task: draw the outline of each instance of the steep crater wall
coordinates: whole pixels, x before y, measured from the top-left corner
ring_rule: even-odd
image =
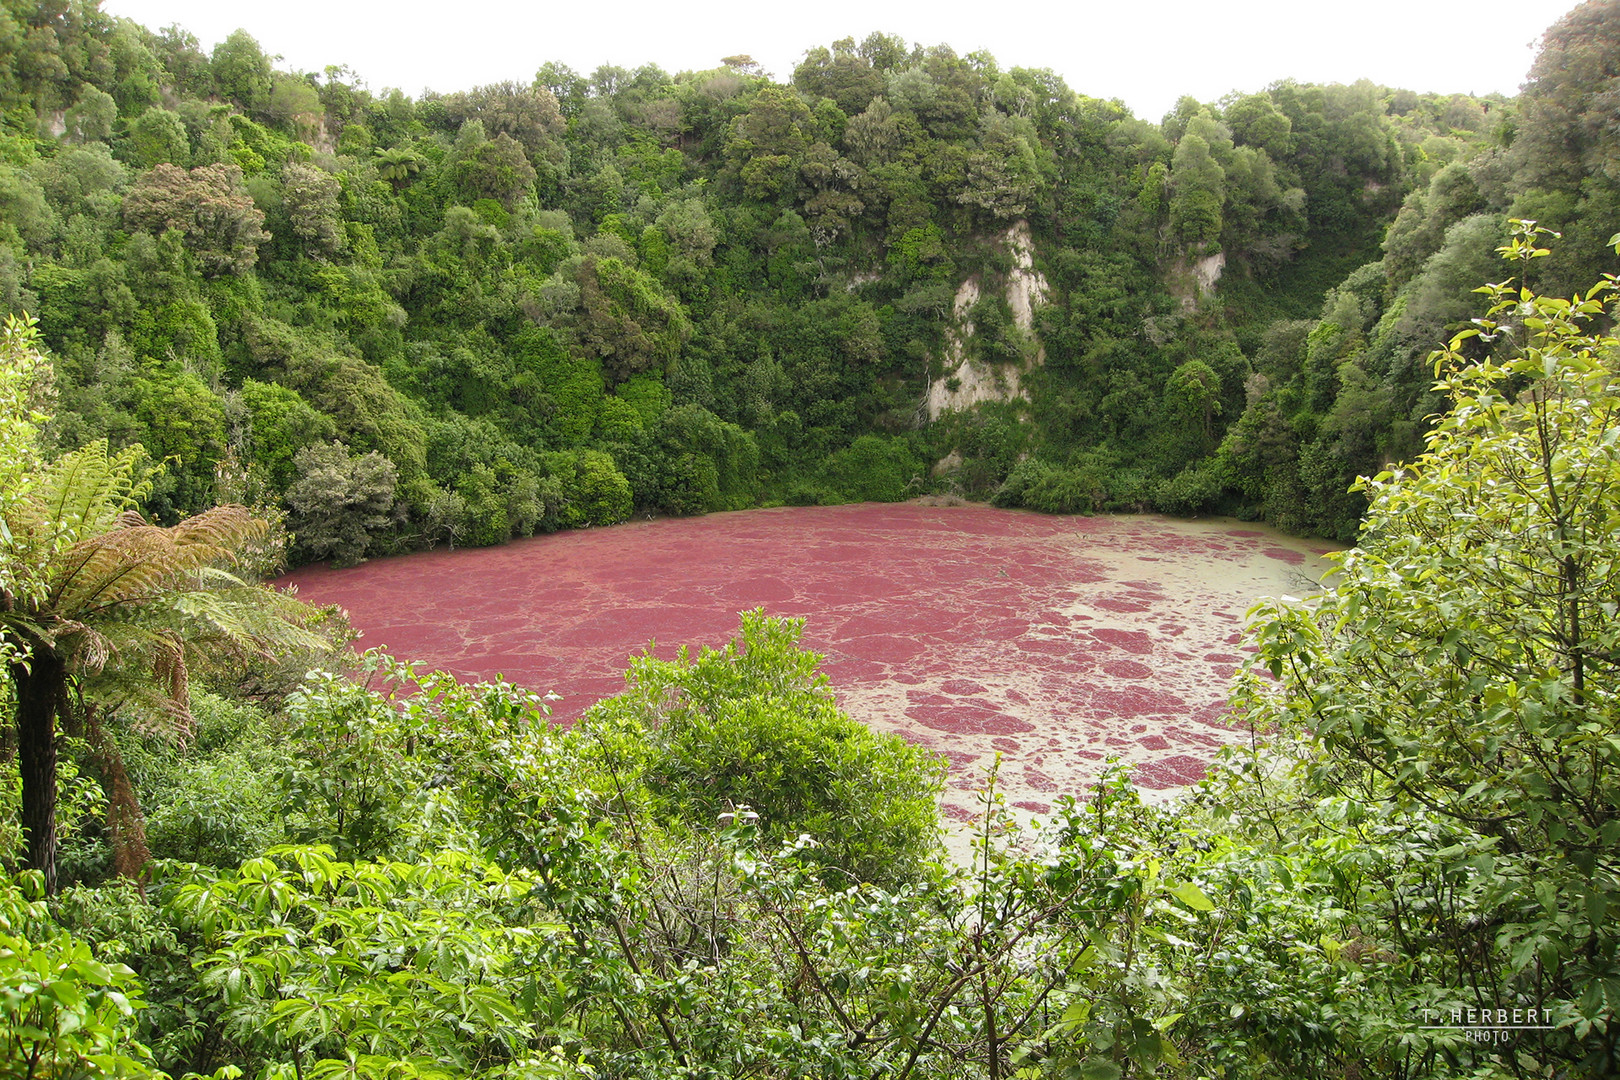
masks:
[[[1035,341],[1035,351],[1021,364],[988,364],[974,357],[970,346],[976,331],[970,314],[983,296],[985,285],[977,274],[961,283],[953,301],[953,325],[947,333],[942,362],[943,374],[928,380],[924,403],[925,418],[932,423],[948,412],[964,411],[982,402],[1004,402],[1027,397],[1022,380],[1031,368],[1044,362],[1044,351],[1034,333],[1034,312],[1049,298],[1050,288],[1043,275],[1033,267],[1034,241],[1027,221],[1016,221],[998,241],[1013,259],[1002,290],[1017,329]]]

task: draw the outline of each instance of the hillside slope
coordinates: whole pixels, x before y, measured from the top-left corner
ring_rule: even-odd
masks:
[[[1053,75],[879,35],[812,49],[783,86],[742,59],[707,72],[541,67],[532,85],[500,84],[417,100],[368,90],[345,71],[279,72],[245,30],[206,53],[184,30],[153,32],[82,1],[42,7],[6,0],[0,32],[0,306],[36,315],[57,361],[56,445],[141,443],[162,464],[147,509],[165,521],[229,498],[285,510],[304,559],[346,559],[440,543],[487,544],[536,531],[613,522],[637,511],[688,514],[761,503],[896,499],[937,489],[1046,510],[1141,509],[1263,517],[1293,531],[1351,537],[1363,504],[1345,491],[1355,475],[1416,452],[1435,400],[1422,356],[1469,315],[1509,215],[1540,217],[1569,233],[1548,286],[1591,278],[1616,209],[1610,133],[1598,122],[1616,56],[1616,3],[1588,2],[1552,29],[1520,100],[1425,95],[1371,85],[1282,85],[1208,104],[1185,98],[1157,125],[1071,91]]]

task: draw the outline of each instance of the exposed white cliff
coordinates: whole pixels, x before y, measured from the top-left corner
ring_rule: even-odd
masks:
[[[984,401],[1007,401],[1026,396],[1020,379],[1030,367],[1044,361],[1044,350],[1038,347],[1026,365],[987,365],[968,356],[968,345],[975,331],[969,315],[982,296],[982,284],[976,276],[962,282],[953,301],[953,327],[947,331],[943,359],[944,375],[929,382],[925,402],[927,419],[932,422],[947,412],[964,410]],[[1004,294],[1016,327],[1025,334],[1033,334],[1035,310],[1049,298],[1049,285],[1033,264],[1033,239],[1027,222],[1020,220],[1012,225],[999,241],[1013,259],[1005,284]]]
[[[1196,260],[1180,258],[1171,263],[1166,272],[1166,284],[1172,295],[1176,297],[1181,311],[1187,314],[1196,311],[1203,302],[1213,297],[1226,265],[1226,253],[1221,251]]]
[[[1200,260],[1193,265],[1193,273],[1202,299],[1213,295],[1226,263],[1226,255],[1222,250]]]
[[[1006,298],[1017,326],[1025,333],[1033,333],[1033,317],[1035,308],[1048,300],[1049,288],[1043,276],[1033,268],[1033,239],[1027,222],[1020,220],[1013,225],[1004,236],[1003,243],[1012,256],[1014,265],[1006,286]]]

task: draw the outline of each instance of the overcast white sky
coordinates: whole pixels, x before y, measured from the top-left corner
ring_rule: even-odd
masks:
[[[177,22],[209,48],[241,26],[287,69],[319,71],[332,64],[346,64],[375,90],[395,85],[413,96],[428,88],[446,92],[507,79],[529,81],[543,61],[558,60],[585,74],[604,62],[632,69],[650,61],[671,72],[712,68],[723,57],[746,52],[783,81],[808,48],[879,30],[922,44],[948,43],[960,53],[989,50],[1002,67],[1052,68],[1077,92],[1122,100],[1140,117],[1157,121],[1184,93],[1209,102],[1233,90],[1254,91],[1283,78],[1317,82],[1352,82],[1359,78],[1420,91],[1515,93],[1531,63],[1534,43],[1577,0],[1361,0],[1333,5],[1317,0],[1031,0],[964,4],[901,0],[743,0],[563,2],[492,0],[463,5],[415,0],[284,0],[247,4],[224,0],[104,0],[102,9],[157,29]]]

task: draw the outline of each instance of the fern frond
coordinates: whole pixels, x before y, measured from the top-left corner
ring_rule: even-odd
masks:
[[[174,612],[182,619],[182,634],[189,642],[233,649],[239,653],[251,652],[264,656],[278,650],[320,650],[327,645],[326,639],[304,625],[309,609],[301,601],[266,586],[240,585],[234,588],[193,591],[176,594],[173,601]]]
[[[126,512],[119,516],[125,524],[76,543],[62,555],[51,581],[51,605],[60,612],[87,616],[123,605],[148,603],[165,594],[190,587],[184,579],[187,575],[233,564],[241,550],[264,535],[267,527],[242,506],[216,507],[167,529],[147,524],[138,515]]]
[[[111,454],[104,438],[63,456],[43,469],[32,494],[38,517],[32,523],[36,540],[53,553],[111,528],[123,512],[132,509],[147,485],[137,476],[144,451],[134,446]]]
[[[49,641],[55,652],[73,657],[73,667],[87,674],[95,674],[103,670],[116,651],[115,644],[102,629],[76,620],[61,620],[55,624]]]
[[[120,876],[133,879],[138,877],[151,857],[146,837],[145,819],[116,741],[103,723],[99,710],[92,707],[86,710],[86,737],[89,748],[95,757],[108,793],[107,827],[113,853],[114,869]]]
[[[268,531],[268,524],[240,505],[226,505],[214,508],[182,521],[168,530],[174,536],[176,545],[201,545],[224,551],[230,551],[234,560],[235,553],[252,542],[262,539]]]
[[[138,451],[109,454],[103,442],[59,458],[28,497],[7,509],[8,527],[22,541],[11,546],[33,581],[11,610],[0,612],[0,631],[30,647],[55,653],[86,697],[119,706],[138,705],[155,729],[183,740],[191,726],[187,695],[191,666],[225,657],[270,656],[275,649],[320,651],[326,640],[306,627],[308,609],[293,597],[244,582],[230,570],[268,533],[268,525],[240,506],[217,507],[166,528],[150,524],[136,511]]]

